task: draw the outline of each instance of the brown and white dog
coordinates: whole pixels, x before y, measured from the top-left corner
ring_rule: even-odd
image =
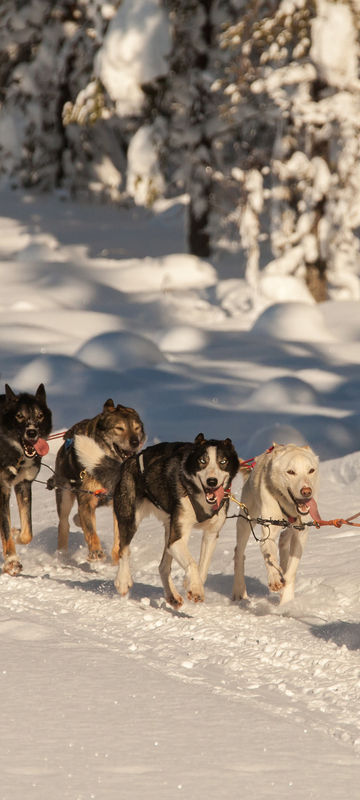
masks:
[[[277,520],[288,519],[288,526],[280,533],[279,544],[279,557],[276,541],[281,527],[273,525],[263,526],[260,547],[265,563],[270,591],[281,592],[281,604],[294,598],[296,572],[307,540],[309,528],[300,531],[291,526],[319,517],[316,504],[319,473],[319,460],[310,447],[291,444],[283,445],[275,444],[269,450],[257,457],[253,469],[239,467],[244,476],[245,481],[242,492],[241,500],[248,510],[250,517]],[[233,600],[247,599],[244,570],[245,550],[251,531],[249,523],[243,516],[239,516],[237,523],[237,542],[235,550],[235,568],[233,590]]]
[[[112,499],[104,489],[102,483],[87,471],[86,466],[74,449],[74,438],[78,433],[89,441],[95,442],[102,454],[111,457],[118,466],[130,456],[139,451],[145,442],[144,426],[137,412],[133,409],[119,404],[115,406],[111,398],[105,402],[102,412],[93,418],[80,421],[71,427],[64,435],[64,442],[57,454],[54,477],[48,481],[48,488],[55,488],[57,508],[59,520],[58,529],[58,550],[64,550],[68,548],[69,524],[69,515],[76,498],[78,505],[78,513],[75,517],[75,523],[81,525],[88,548],[88,560],[97,560],[105,557],[96,529],[95,511],[97,507],[111,503]]]

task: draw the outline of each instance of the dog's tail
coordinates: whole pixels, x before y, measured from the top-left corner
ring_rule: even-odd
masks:
[[[122,466],[122,462],[105,454],[101,447],[91,437],[81,434],[75,434],[74,439],[74,448],[78,459],[84,469],[98,481],[105,488],[112,494],[119,479]]]

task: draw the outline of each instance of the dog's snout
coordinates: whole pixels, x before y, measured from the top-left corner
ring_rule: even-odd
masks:
[[[218,482],[216,477],[209,477],[206,482],[208,486],[212,488],[216,487]]]
[[[307,486],[303,486],[300,491],[302,496],[306,498],[310,497],[312,494],[312,490],[311,488]]]
[[[27,428],[26,431],[26,437],[31,440],[34,439],[36,439],[38,436],[37,430],[36,429],[32,427],[33,428]]]
[[[138,437],[134,436],[133,435],[130,439],[130,443],[131,447],[136,448],[139,446],[139,441]]]

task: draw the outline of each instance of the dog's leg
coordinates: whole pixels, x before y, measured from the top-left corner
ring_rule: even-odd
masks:
[[[187,598],[196,602],[202,602],[204,599],[204,588],[199,573],[198,567],[188,548],[188,543],[194,520],[192,516],[187,519],[183,512],[181,515],[174,515],[170,522],[170,537],[168,551],[171,556],[175,559],[185,572],[184,584],[187,591]]]
[[[169,604],[176,608],[180,607],[183,602],[183,598],[177,591],[171,577],[171,566],[173,558],[168,549],[170,530],[169,522],[165,522],[165,545],[161,561],[159,567],[159,571],[163,586],[166,600]]]
[[[119,554],[119,562],[118,569],[114,584],[118,592],[121,596],[125,596],[133,584],[130,568],[130,546],[125,545]]]
[[[10,492],[6,489],[0,489],[0,528],[4,559],[3,571],[11,575],[17,575],[21,571],[22,566],[16,554],[15,544],[11,533],[9,500]]]
[[[98,498],[93,495],[79,493],[78,498],[79,517],[81,525],[88,548],[88,560],[102,560],[105,556],[101,543],[96,531],[95,511],[98,504]]]
[[[245,550],[251,531],[250,526],[246,519],[239,517],[237,520],[237,542],[234,554],[234,578],[232,594],[232,599],[235,600],[248,599],[248,596],[246,587],[244,567],[245,563]]]
[[[20,531],[13,529],[12,532],[17,534],[19,541],[23,544],[28,544],[32,539],[32,506],[31,481],[25,480],[15,485],[15,493],[19,510],[20,524]]]
[[[276,540],[278,533],[278,529],[274,526],[270,526],[268,527],[262,526],[262,539],[260,543],[260,548],[264,559],[267,572],[269,590],[275,592],[280,591],[284,588],[285,582],[282,570],[278,561],[277,545]]]
[[[219,530],[214,530],[204,531],[201,544],[199,563],[199,573],[202,583],[205,584],[207,577],[209,568],[216,545],[219,534]]]
[[[119,561],[119,553],[120,543],[119,528],[118,524],[117,517],[113,510],[113,525],[114,535],[112,553],[112,560],[113,564],[117,564]]]
[[[133,584],[130,568],[130,544],[143,516],[144,510],[144,503],[140,500],[136,501],[136,486],[133,474],[126,474],[122,483],[114,494],[114,513],[116,517],[116,523],[114,529],[114,534],[116,530],[117,540],[113,548],[113,557],[117,558],[118,562],[118,569],[114,584],[118,592],[121,596],[125,596]]]
[[[290,545],[293,532],[291,528],[285,528],[281,533],[279,539],[279,554],[280,566],[284,576],[287,569],[290,555]]]
[[[307,541],[308,535],[308,529],[301,532],[297,531],[293,531],[290,539],[289,552],[286,568],[284,576],[285,582],[285,586],[282,592],[280,603],[281,605],[294,599],[295,589],[295,581],[297,569]]]
[[[56,503],[59,520],[58,529],[58,535],[57,550],[66,550],[68,547],[68,539],[70,527],[69,524],[69,516],[75,500],[75,494],[71,491],[70,484],[65,484],[64,487],[56,488]]]

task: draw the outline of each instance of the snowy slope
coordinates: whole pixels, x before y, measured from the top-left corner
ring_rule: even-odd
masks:
[[[206,585],[206,603],[173,610],[163,600],[158,570],[163,541],[159,524],[153,517],[143,523],[132,547],[134,586],[129,599],[121,600],[113,587],[114,570],[109,557],[103,565],[89,565],[80,530],[73,524],[68,556],[56,554],[56,512],[53,494],[39,481],[34,488],[34,540],[19,550],[24,567],[21,577],[0,577],[1,689],[1,800],[35,798],[108,799],[123,796],[172,799],[183,794],[204,798],[232,798],[244,792],[250,798],[354,798],[358,793],[359,757],[360,538],[357,527],[327,528],[312,532],[298,573],[296,600],[279,610],[277,597],[268,595],[259,545],[251,539],[245,567],[252,600],[246,605],[230,602],[235,521],[230,518],[222,531]],[[360,326],[357,303],[280,303],[275,282],[272,301],[259,296],[259,307],[246,310],[246,287],[222,266],[201,262],[184,255],[182,203],[159,208],[156,213],[72,205],[56,199],[9,194],[2,197],[0,236],[2,279],[0,330],[0,378],[14,389],[32,390],[44,379],[58,432],[84,416],[96,414],[108,396],[137,408],[145,422],[149,443],[163,439],[193,438],[200,430],[219,437],[230,435],[243,458],[257,454],[274,439],[308,441],[322,456],[320,508],[325,519],[359,512],[358,377]],[[98,529],[108,555],[113,541],[111,511],[98,511]],[[55,439],[38,478],[47,482],[58,444]],[[174,568],[175,580],[181,589],[181,572]],[[241,487],[240,477],[232,488],[238,497]],[[195,554],[199,545],[194,536],[190,547]]]

